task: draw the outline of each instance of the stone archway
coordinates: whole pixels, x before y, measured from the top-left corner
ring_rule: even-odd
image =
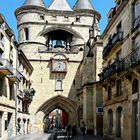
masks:
[[[77,123],[77,111],[76,113],[77,108],[77,104],[73,101],[70,99],[63,96],[57,95],[59,96],[56,96],[52,98],[51,98],[44,103],[43,103],[41,107],[40,106],[36,113],[36,116],[39,112],[43,112],[45,114],[41,116],[43,117],[42,120],[43,120],[45,116],[49,115],[51,111],[52,111],[58,108],[66,112],[68,116],[68,123],[73,124],[73,123]],[[43,124],[43,121],[42,122]]]

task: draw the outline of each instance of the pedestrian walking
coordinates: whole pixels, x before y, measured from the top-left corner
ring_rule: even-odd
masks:
[[[83,120],[82,122],[81,131],[83,135],[84,136],[85,136],[86,130],[86,126]]]
[[[70,139],[71,129],[71,125],[69,124],[66,129],[66,132],[68,140]]]
[[[72,129],[72,139],[75,140],[77,139],[77,128],[76,124],[73,124]]]

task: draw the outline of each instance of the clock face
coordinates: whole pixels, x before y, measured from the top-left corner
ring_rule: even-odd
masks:
[[[66,70],[66,63],[61,61],[55,61],[53,65],[53,71],[55,71],[62,72]]]

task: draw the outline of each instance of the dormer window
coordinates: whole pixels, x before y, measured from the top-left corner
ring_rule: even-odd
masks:
[[[24,28],[25,40],[29,40],[29,29],[28,28]]]

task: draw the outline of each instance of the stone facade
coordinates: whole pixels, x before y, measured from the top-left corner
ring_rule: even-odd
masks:
[[[19,70],[21,74],[21,77],[17,91],[17,105],[16,103],[17,114],[16,118],[17,118],[16,122],[17,130],[17,135],[22,135],[29,134],[31,131],[30,122],[31,118],[30,117],[30,113],[29,111],[30,105],[33,100],[33,96],[35,95],[35,91],[32,87],[32,83],[31,82],[30,77],[33,71],[33,68],[26,57],[22,51],[19,51],[18,54],[19,66]]]
[[[0,139],[5,140],[9,139],[11,136],[15,136],[16,134],[15,120],[16,114],[16,96],[17,92],[16,91],[18,83],[20,79],[20,77],[19,73],[17,69],[17,46],[18,46],[14,36],[13,32],[8,25],[5,20],[3,16],[3,15],[0,14]]]
[[[116,6],[109,11],[108,18],[109,22],[102,36],[104,49],[103,52],[103,70],[100,75],[100,79],[103,87],[103,94],[104,116],[104,137],[108,140],[110,139],[115,140],[140,140],[139,129],[140,123],[139,110],[140,106],[139,105],[140,75],[139,62],[140,62],[139,55],[140,51],[139,47],[140,43],[139,27],[140,23],[139,17],[140,17],[138,10],[140,9],[140,1],[136,0],[116,0]]]
[[[18,25],[19,43],[19,50],[22,50],[25,54],[33,67],[34,70],[31,76],[32,87],[35,89],[36,93],[34,97],[34,100],[31,104],[29,110],[31,117],[31,132],[38,132],[43,131],[43,121],[46,116],[52,111],[57,108],[64,110],[68,115],[68,123],[72,124],[77,122],[77,117],[78,101],[77,94],[80,92],[77,92],[77,86],[75,86],[75,80],[80,67],[84,67],[83,76],[82,78],[87,78],[82,80],[83,85],[79,85],[80,89],[84,85],[83,91],[85,96],[83,102],[83,119],[87,125],[87,129],[93,132],[94,129],[93,124],[93,109],[96,108],[93,104],[93,92],[94,86],[90,84],[87,86],[88,81],[93,81],[93,77],[98,77],[96,72],[96,76],[93,76],[93,58],[86,58],[87,53],[89,52],[89,48],[86,44],[89,39],[89,32],[92,28],[91,34],[95,37],[101,33],[98,27],[98,23],[100,19],[100,14],[93,9],[89,9],[61,10],[54,9],[50,5],[51,9],[48,9],[41,5],[32,5],[32,2],[27,5],[28,0],[26,4],[16,10],[15,13],[17,20]],[[83,62],[87,62],[90,66],[89,68],[84,66]],[[57,5],[56,1],[53,1],[54,5]],[[87,77],[85,72],[89,73]],[[98,81],[97,78],[94,82]],[[77,84],[80,84],[79,80]],[[57,65],[60,64],[61,66]]]

